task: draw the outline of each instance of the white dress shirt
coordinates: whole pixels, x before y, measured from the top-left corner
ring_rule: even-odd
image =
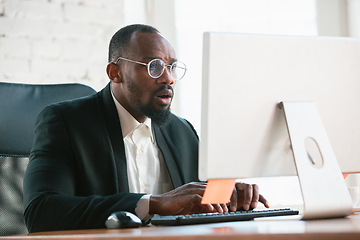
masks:
[[[149,211],[149,197],[153,194],[155,195],[167,192],[173,189],[170,177],[162,154],[156,143],[151,124],[151,119],[147,118],[144,123],[139,123],[116,99],[112,94],[117,109],[120,120],[124,143],[127,166],[127,171],[129,187],[129,191],[132,193],[147,193],[139,201],[135,210],[137,215],[141,219],[147,219],[151,217],[148,213]]]

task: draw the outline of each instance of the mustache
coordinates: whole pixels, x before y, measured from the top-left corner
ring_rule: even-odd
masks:
[[[160,92],[166,90],[171,90],[172,92],[172,99],[174,96],[174,91],[173,87],[169,85],[167,86],[163,85],[165,86],[161,86],[159,89],[155,90],[154,89],[153,95],[155,95],[155,96]]]

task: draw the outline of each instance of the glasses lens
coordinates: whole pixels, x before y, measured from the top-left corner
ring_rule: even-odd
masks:
[[[157,78],[162,74],[164,70],[165,64],[162,60],[158,59],[155,59],[150,61],[148,67],[148,71],[151,77],[156,78]]]
[[[180,62],[174,62],[171,66],[171,74],[173,78],[173,79],[178,80],[182,79],[184,76],[186,72],[186,67],[184,63]]]

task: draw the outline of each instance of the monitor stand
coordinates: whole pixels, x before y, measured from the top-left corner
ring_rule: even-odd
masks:
[[[286,123],[294,157],[296,170],[300,184],[304,205],[304,211],[302,215],[302,219],[311,219],[324,218],[343,217],[352,214],[352,201],[337,161],[316,107],[313,102],[281,102],[278,106],[284,110]]]

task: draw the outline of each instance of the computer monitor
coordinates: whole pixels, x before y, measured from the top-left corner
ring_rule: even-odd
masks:
[[[327,37],[257,35],[205,32],[204,36],[203,51],[203,73],[201,129],[199,152],[199,176],[201,180],[215,179],[299,175],[302,195],[309,195],[328,183],[337,183],[341,181],[337,163],[343,173],[360,173],[360,39]],[[306,159],[305,170],[310,175],[307,177],[299,164],[294,164],[294,147],[305,145],[308,140],[314,140],[315,144],[319,148],[321,163],[319,167],[313,166]],[[306,128],[324,129],[325,133],[320,140],[310,134],[300,137],[300,144],[291,143],[288,132],[289,128],[300,134],[304,131],[296,126],[310,120]],[[345,195],[345,205],[349,205],[349,196],[342,183],[340,183],[341,192],[331,196]],[[281,102],[290,104],[288,109],[293,115],[285,117],[283,109],[279,107]],[[327,160],[328,153],[338,159],[335,164]],[[305,103],[305,110],[303,114],[300,112],[302,107],[296,106],[292,103]],[[312,199],[303,201],[310,207]],[[321,199],[325,196],[325,192],[321,196],[314,194]],[[319,179],[310,179],[319,174]],[[330,164],[332,169],[324,171]],[[343,203],[332,203],[339,206]],[[321,144],[325,142],[326,148]],[[308,218],[314,218],[316,214]]]

